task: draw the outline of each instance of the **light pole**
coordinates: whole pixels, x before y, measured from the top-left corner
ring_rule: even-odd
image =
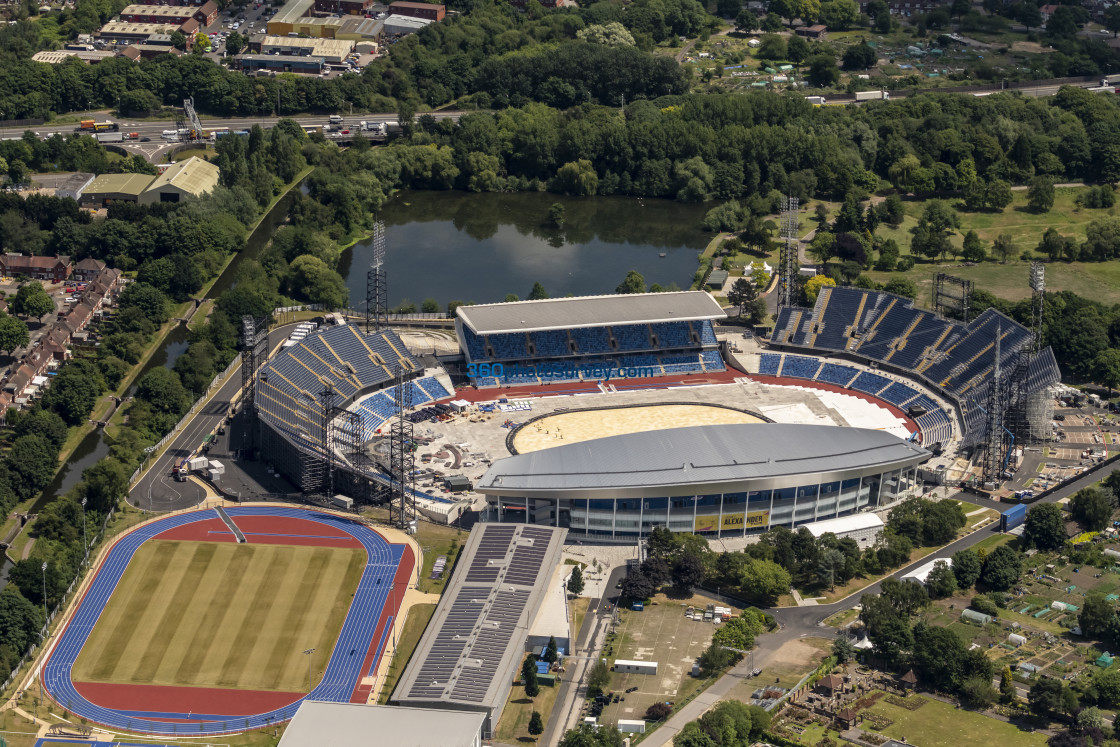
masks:
[[[308,659],[308,680],[309,684],[308,691],[308,695],[310,696],[312,689],[312,656],[316,650],[315,648],[310,648],[303,651],[303,654],[307,655]]]
[[[86,512],[87,498],[83,497],[81,501],[82,508],[83,530],[84,557],[83,562],[84,563],[88,561],[88,541],[86,525]]]
[[[47,567],[47,562],[43,562],[41,567],[43,580],[43,595],[44,623],[41,632],[41,646],[45,648],[45,642],[48,626],[46,587],[46,579],[45,574]],[[42,666],[42,658],[40,661],[39,675],[40,695],[39,704],[43,702],[44,696],[43,679],[45,674]]]

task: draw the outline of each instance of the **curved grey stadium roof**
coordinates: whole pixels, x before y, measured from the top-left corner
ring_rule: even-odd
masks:
[[[831,480],[870,474],[917,464],[929,458],[929,451],[883,431],[835,426],[786,424],[734,424],[696,426],[611,436],[518,455],[496,461],[475,487],[479,492],[498,495],[546,495],[553,497],[593,497],[594,492],[607,491],[614,497],[650,497],[650,489],[667,489],[659,494],[690,494],[704,490],[704,486],[721,489],[750,480],[790,484],[789,477],[800,479],[812,475]],[[675,485],[688,489],[671,490]]]

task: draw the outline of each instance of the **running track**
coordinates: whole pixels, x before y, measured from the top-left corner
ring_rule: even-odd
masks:
[[[361,679],[375,672],[403,593],[396,594],[390,610],[389,597],[394,587],[401,593],[407,584],[414,561],[410,547],[390,544],[373,530],[356,521],[331,514],[304,509],[277,507],[238,507],[226,509],[232,520],[245,519],[245,523],[296,519],[322,524],[325,541],[344,533],[358,542],[367,551],[367,563],[322,678],[310,695],[292,694],[295,699],[282,706],[249,715],[229,701],[237,696],[229,690],[127,686],[125,699],[114,707],[104,705],[105,700],[122,700],[118,698],[94,696],[104,704],[92,703],[70,679],[73,665],[133,555],[144,542],[170,530],[186,531],[187,525],[217,519],[216,511],[206,510],[167,517],[143,526],[119,539],[103,560],[75,612],[49,655],[43,671],[44,688],[54,701],[76,715],[106,727],[152,734],[211,735],[243,731],[292,719],[303,698],[333,702],[365,702],[370,687],[360,685]],[[199,694],[210,704],[218,704],[205,715],[166,708],[166,695],[178,691]],[[153,696],[145,707],[145,689]],[[222,701],[231,707],[223,711]],[[250,544],[254,534],[247,532]]]

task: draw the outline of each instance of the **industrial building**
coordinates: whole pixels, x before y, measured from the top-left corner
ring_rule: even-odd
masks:
[[[141,194],[156,178],[150,175],[121,173],[119,174],[103,174],[98,176],[83,190],[80,203],[85,206],[103,207],[117,201],[138,202]]]
[[[478,712],[424,708],[410,708],[347,703],[321,702],[304,700],[279,741],[279,747],[366,747],[373,743],[414,747],[481,747],[485,714]]]
[[[219,167],[197,157],[192,157],[184,161],[173,165],[155,178],[141,194],[139,200],[140,204],[149,204],[157,202],[178,202],[188,197],[199,197],[213,190],[219,183]]]
[[[76,58],[87,64],[95,64],[107,58],[111,58],[117,56],[114,52],[98,50],[48,50],[35,53],[31,59],[36,62],[51,64],[59,64],[70,58]]]
[[[61,198],[69,198],[79,202],[83,192],[94,180],[94,174],[78,172],[71,175],[62,183],[55,187],[55,196]]]
[[[757,423],[695,426],[612,436],[517,455],[495,461],[477,484],[475,490],[486,495],[499,521],[521,521],[567,527],[573,532],[616,537],[646,536],[654,527],[720,537],[743,536],[778,526],[798,526],[847,515],[890,502],[916,483],[916,469],[931,454],[916,444],[878,430],[815,425]]]
[[[170,34],[177,30],[182,30],[187,33],[183,28],[182,24],[174,22],[164,23],[134,23],[119,21],[110,21],[101,28],[99,35],[101,39],[118,43],[136,43],[145,41],[154,34]],[[188,18],[188,22],[192,24],[197,28],[197,24]],[[192,40],[188,35],[188,48]]]
[[[476,525],[467,539],[453,576],[389,702],[415,708],[462,710],[485,714],[482,736],[487,737],[497,724],[524,656],[526,638],[541,604],[548,580],[561,559],[564,530],[537,526],[484,523]]]
[[[397,36],[415,33],[434,22],[430,19],[413,17],[404,15],[392,15],[383,21],[385,34]]]
[[[435,22],[443,21],[447,12],[445,6],[422,2],[411,2],[407,0],[399,0],[389,4],[389,12],[390,16],[400,15],[424,19]]]
[[[322,72],[327,63],[323,57],[315,56],[288,56],[253,54],[242,54],[234,58],[236,62],[244,72],[248,73],[262,70],[276,72],[312,74],[316,75]]]
[[[321,38],[308,38],[272,36],[265,36],[259,40],[259,54],[266,55],[317,57],[329,63],[342,63],[355,48],[352,40]]]
[[[375,4],[375,0],[315,0],[315,11],[329,14],[362,15],[370,13],[372,8]]]
[[[136,4],[125,7],[119,14],[120,21],[135,23],[153,23],[181,25],[189,19],[194,18],[201,26],[209,26],[217,19],[218,7],[212,0],[208,0],[204,5],[196,7],[192,6],[156,5]]]

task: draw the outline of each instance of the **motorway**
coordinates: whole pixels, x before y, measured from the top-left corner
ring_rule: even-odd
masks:
[[[105,112],[92,112],[82,118],[117,122],[122,133],[138,133],[140,138],[150,138],[149,143],[138,140],[107,144],[123,148],[127,152],[140,154],[153,163],[158,162],[161,156],[186,144],[161,140],[164,130],[175,129],[176,125],[173,120],[135,120],[125,117],[115,117]],[[266,129],[272,127],[278,120],[273,115],[235,118],[200,118],[203,129],[227,127],[231,130],[248,130],[257,124]],[[60,124],[46,123],[42,125],[0,128],[0,139],[17,138],[29,130],[43,139],[56,134],[75,134],[76,123]],[[343,127],[355,126],[361,121],[385,122],[398,121],[397,113],[359,114],[345,116]],[[289,117],[302,126],[327,125],[327,115],[321,115]],[[431,112],[433,118],[458,120],[464,113],[460,111]]]

